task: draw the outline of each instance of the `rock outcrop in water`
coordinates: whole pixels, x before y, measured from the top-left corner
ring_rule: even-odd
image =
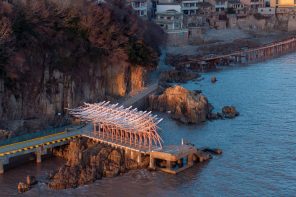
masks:
[[[237,117],[235,116],[239,116],[239,113],[234,106],[224,106],[222,109],[223,116],[226,118],[227,118],[231,119]]]
[[[50,180],[49,187],[55,189],[75,188],[77,186],[91,183],[103,177],[113,177],[132,169],[146,168],[149,164],[149,157],[144,159],[142,163],[138,166],[137,162],[125,156],[124,151],[120,149],[114,148],[108,145],[105,145],[85,138],[81,138],[71,142],[66,149],[56,150],[54,154],[63,157],[66,159],[66,164],[58,169],[55,173],[51,175]]]
[[[28,184],[27,183],[19,182],[17,188],[18,188],[18,192],[21,193],[23,193],[29,190],[30,188]]]
[[[151,110],[156,110],[162,112],[170,111],[172,118],[177,120],[183,123],[189,124],[190,123],[198,123],[206,121],[208,114],[212,111],[212,106],[208,102],[207,98],[203,95],[196,92],[190,91],[180,86],[173,86],[175,87],[170,87],[164,90],[164,92],[160,95],[151,95],[149,98],[149,105]]]
[[[227,119],[232,119],[240,115],[239,113],[234,106],[225,106],[223,107],[221,112],[215,112],[217,113],[213,112],[208,114],[207,118],[210,120]]]
[[[65,108],[75,107],[82,102],[95,102],[106,98],[110,99],[124,96],[129,93],[141,89],[145,80],[145,73],[156,66],[158,59],[158,47],[162,39],[163,31],[157,26],[147,21],[140,20],[122,0],[111,0],[98,5],[96,1],[74,0],[66,1],[44,0],[34,1],[25,0],[21,1],[0,1],[0,128],[16,131],[18,133],[41,129],[49,126],[57,126],[64,123]]]

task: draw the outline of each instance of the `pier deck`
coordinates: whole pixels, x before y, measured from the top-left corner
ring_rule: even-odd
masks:
[[[193,166],[193,157],[197,157],[197,149],[194,147],[190,145],[167,145],[169,146],[164,146],[162,150],[158,151],[152,151],[150,154],[150,168],[158,169],[159,170],[172,174],[176,174],[192,166]],[[162,168],[157,166],[155,164],[157,160],[161,160],[166,162],[166,166]],[[183,161],[185,160],[186,162]]]

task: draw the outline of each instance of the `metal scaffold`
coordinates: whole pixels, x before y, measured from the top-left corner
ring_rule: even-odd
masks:
[[[91,123],[93,124],[93,133],[97,138],[117,144],[136,149],[150,151],[156,149],[161,149],[163,141],[157,131],[157,125],[163,120],[158,118],[157,119],[157,115],[153,116],[151,112],[143,111],[139,111],[135,108],[130,107],[126,108],[117,104],[110,104],[110,102],[103,101],[103,102],[93,104],[87,103],[80,107],[73,109],[69,109],[69,114],[79,119],[84,122]]]

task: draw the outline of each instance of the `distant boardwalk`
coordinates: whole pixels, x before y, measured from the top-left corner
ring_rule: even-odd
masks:
[[[220,64],[227,65],[231,63],[236,64],[245,64],[254,63],[266,60],[296,51],[296,38],[291,38],[286,40],[272,43],[256,48],[250,49],[246,49],[235,52],[228,54],[216,56],[205,58],[193,59],[189,61],[179,63],[178,65],[183,65],[189,68],[199,67],[202,70],[207,68],[205,67],[213,67]]]

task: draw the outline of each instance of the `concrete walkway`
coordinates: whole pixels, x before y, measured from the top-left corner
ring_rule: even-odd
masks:
[[[158,86],[158,82],[156,83],[149,85],[151,86],[146,87],[141,91],[139,91],[136,95],[131,97],[124,101],[122,103],[123,106],[127,107],[131,106],[142,99],[146,97],[150,94],[157,90]]]

